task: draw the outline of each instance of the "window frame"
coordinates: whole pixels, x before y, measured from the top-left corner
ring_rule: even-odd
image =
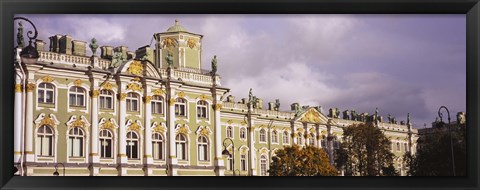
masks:
[[[231,138],[232,139],[234,134],[233,133],[233,127],[231,126],[227,126],[226,131],[226,138]]]
[[[177,98],[175,99],[174,110],[175,116],[182,117],[187,117],[188,113],[187,112],[188,108],[187,110],[188,101],[186,99],[182,98]],[[177,114],[177,110],[178,108],[178,113],[180,113],[180,111],[183,106],[183,115],[179,114]]]
[[[164,115],[164,100],[163,96],[157,95],[153,95],[150,104],[151,102],[151,113],[154,114],[160,115]],[[160,108],[160,112],[156,112],[156,111],[158,107]]]
[[[83,87],[75,86],[71,86],[68,91],[68,97],[69,101],[68,102],[69,107],[85,108],[86,106],[86,91]],[[78,102],[78,97],[81,96],[82,96],[82,103],[81,106]],[[74,101],[74,102],[72,105],[72,101]],[[72,97],[73,95],[74,97],[74,98]],[[80,90],[81,92],[78,91]]]
[[[188,151],[185,149],[188,149],[188,141],[187,137],[183,134],[177,134],[175,140],[175,147],[177,151],[176,152],[176,156],[179,161],[188,161]],[[179,150],[178,146],[183,144],[183,146],[181,146],[183,152],[182,153],[182,159],[179,155]],[[183,137],[183,141],[181,138],[179,141],[179,137]]]
[[[54,128],[48,125],[41,125],[41,126],[37,128],[36,133],[36,154],[34,154],[38,157],[54,157],[55,155],[55,133]],[[48,148],[45,148],[44,143],[46,143],[44,139],[46,138],[44,137],[50,137],[50,139],[48,139]],[[44,155],[43,153],[48,150],[48,154]],[[48,129],[50,133],[46,132],[45,129]],[[40,130],[43,129],[41,133]]]
[[[265,155],[261,155],[260,162],[260,176],[267,176],[268,174],[268,160],[266,156]]]
[[[209,149],[209,141],[207,137],[203,135],[200,135],[197,139],[197,157],[198,161],[205,162],[210,160]],[[203,151],[204,158],[201,158],[201,153],[200,155],[201,150],[200,149],[201,145],[203,148],[204,146]],[[202,141],[200,140],[201,138],[202,140]]]
[[[272,143],[277,144],[278,144],[278,132],[275,130],[273,130],[271,134],[271,139]]]
[[[282,143],[285,144],[290,144],[290,136],[289,138],[290,134],[286,131],[284,131],[282,135],[283,135],[282,138]]]
[[[209,119],[209,103],[207,101],[203,100],[198,100],[196,106],[197,104],[196,108],[197,114],[197,118],[202,119]],[[204,113],[204,115],[201,114]]]
[[[43,82],[38,85],[37,94],[37,102],[41,104],[55,104],[56,94],[56,87],[54,84],[45,82]],[[48,102],[47,99],[48,92],[51,92],[52,96],[51,101],[52,99],[52,102]],[[41,95],[39,94],[43,94],[42,97],[42,101],[40,101]],[[47,87],[50,86],[51,86],[51,88]],[[42,86],[43,85],[45,86]]]
[[[69,130],[67,137],[67,145],[69,149],[68,150],[67,156],[70,158],[80,158],[85,157],[86,148],[85,143],[86,145],[86,134],[84,130],[81,127],[75,126]],[[80,151],[79,156],[74,156],[74,147],[75,145],[73,141],[76,139],[81,139],[80,148],[76,148]],[[72,134],[72,132],[75,133],[75,131],[76,131],[83,134]]]
[[[140,147],[140,137],[138,133],[134,131],[128,131],[126,135],[126,151],[127,159],[134,160],[139,160],[141,156],[140,155],[141,148]],[[135,136],[136,137],[130,136],[129,138],[129,134],[134,134]],[[134,143],[132,145],[128,144],[130,143]],[[134,152],[135,150],[136,148],[136,152]]]
[[[99,108],[105,110],[114,110],[115,108],[115,101],[114,94],[115,94],[112,90],[102,89],[101,91],[100,89],[99,99],[98,97],[99,104]],[[110,99],[110,102],[111,108],[106,108],[105,106],[101,106],[107,104],[107,99]],[[102,99],[104,103],[102,105]],[[106,92],[107,94],[103,93]]]
[[[99,136],[98,141],[99,139],[100,152],[99,150],[100,156],[98,156],[102,159],[112,159],[114,158],[115,148],[114,134],[111,130],[107,129],[103,129],[99,131]],[[106,148],[110,147],[110,157],[108,157],[106,156],[108,152],[107,151],[108,149]],[[108,140],[110,140],[109,145],[104,146],[103,143],[104,142],[108,142]],[[102,132],[105,131],[106,131],[107,136],[103,136]]]
[[[246,140],[247,134],[246,136],[247,132],[247,131],[245,127],[241,127],[239,133],[239,138],[242,140]]]
[[[266,130],[262,129],[260,129],[259,134],[259,142],[264,143],[266,143]]]
[[[153,133],[152,134],[152,152],[153,156],[152,156],[154,160],[165,160],[165,139],[161,133],[155,132]],[[156,151],[155,144],[160,144],[156,146],[162,150],[158,151]],[[160,138],[156,138],[157,135]],[[159,158],[156,158],[157,157]]]

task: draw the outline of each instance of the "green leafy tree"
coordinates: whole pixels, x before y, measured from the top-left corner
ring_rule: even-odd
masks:
[[[414,176],[453,176],[452,162],[452,158],[450,144],[450,136],[448,130],[448,126],[446,126],[442,123],[438,123],[439,126],[432,129],[425,135],[420,136],[417,142],[417,151],[415,155],[405,154],[403,159],[406,166],[408,166],[407,174]],[[455,170],[456,176],[465,176],[466,174],[466,124],[458,125],[451,125],[455,164]]]
[[[307,146],[303,148],[296,145],[283,147],[285,149],[280,149],[276,151],[276,155],[272,157],[272,162],[268,171],[270,176],[333,176],[337,175],[337,170],[330,163],[327,155],[324,150],[313,146]]]
[[[393,163],[394,156],[390,149],[390,142],[380,129],[376,128],[371,125],[361,124],[355,125],[355,124],[345,128],[343,132],[343,141],[340,146],[340,147],[335,153],[335,163],[337,168],[344,170],[346,176],[395,176],[399,175],[395,169]]]

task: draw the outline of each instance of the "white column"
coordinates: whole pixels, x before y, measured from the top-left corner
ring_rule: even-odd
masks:
[[[333,164],[334,160],[333,155],[333,144],[332,139],[333,141],[333,136],[331,131],[331,127],[333,127],[329,124],[328,126],[327,124],[327,146],[329,159],[331,164]]]
[[[145,173],[148,177],[149,176],[153,174],[153,170],[148,165],[153,164],[152,149],[152,142],[151,121],[151,96],[145,96],[144,100],[145,114],[144,119],[145,117],[144,126],[145,124],[144,131],[144,148],[145,152],[144,155],[144,163],[146,166]]]
[[[15,164],[20,162],[21,154],[21,149],[22,135],[21,137],[22,125],[23,121],[22,120],[22,109],[23,111],[22,104],[22,92],[23,86],[22,86],[20,78],[17,76],[15,87],[14,109],[14,160]]]
[[[26,115],[25,120],[26,118],[25,140],[25,144],[26,148],[25,147],[26,158],[26,162],[34,162],[33,140],[33,107],[34,109],[33,100],[34,102],[33,94],[33,90],[34,92],[36,86],[35,83],[30,83],[27,85],[26,110]]]
[[[254,129],[255,123],[253,119],[250,120],[251,126],[252,127],[248,130],[249,132],[250,139],[248,143],[250,144],[249,157],[250,155],[250,164],[251,166],[250,171],[252,175],[255,175],[256,166],[255,166],[257,162],[255,160],[254,162],[255,156],[254,157],[255,152],[255,148],[254,144],[255,140],[255,136]]]
[[[126,128],[125,124],[126,110],[126,103],[125,99],[127,95],[126,93],[121,93],[119,96],[119,117],[118,119],[119,123],[118,150],[117,160],[118,164],[122,164],[127,163],[126,148]],[[122,176],[126,174],[126,170],[121,167],[118,168],[120,168],[119,173],[119,175],[123,175]]]
[[[177,175],[177,169],[175,168],[178,162],[176,157],[175,132],[175,108],[174,110],[175,99],[173,98],[175,93],[174,89],[170,89],[170,100],[168,100],[168,119],[167,117],[168,123],[168,132],[169,152],[168,163],[169,167],[174,167],[169,169],[168,175],[173,176]]]
[[[91,93],[91,130],[90,135],[91,143],[90,141],[91,147],[90,149],[91,151],[89,158],[90,163],[99,163],[98,142],[98,138],[99,134],[98,129],[98,101],[99,91],[94,88],[95,89]],[[98,167],[93,167],[92,165],[91,171],[90,171],[92,176],[94,176],[98,175],[99,169],[98,171]]]
[[[311,145],[310,144],[310,142],[308,137],[309,135],[309,131],[307,130],[308,128],[308,124],[306,123],[302,123],[304,127],[304,131],[303,135],[304,135],[305,146]]]
[[[213,106],[214,108],[214,129],[215,133],[214,135],[215,141],[214,139],[215,145],[215,164],[218,168],[216,175],[219,176],[224,176],[224,167],[223,169],[224,164],[222,156],[222,142],[223,142],[221,138],[221,126],[220,115],[221,105],[220,100],[217,95],[217,101],[216,99],[217,104]]]
[[[315,124],[316,134],[315,134],[316,136],[316,140],[315,138],[316,143],[316,147],[319,148],[321,147],[321,134],[319,124]]]

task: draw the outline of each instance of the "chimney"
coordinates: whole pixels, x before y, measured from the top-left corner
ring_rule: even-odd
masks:
[[[268,102],[268,110],[272,110],[273,111],[275,107],[275,103],[273,102]]]
[[[247,98],[242,98],[242,104],[247,104],[248,100]]]
[[[137,60],[138,59],[142,58],[147,54],[148,54],[147,59],[148,60],[153,63],[154,63],[154,52],[152,48],[148,45],[138,48],[135,52]]]
[[[69,55],[73,54],[72,53],[72,37],[68,36],[69,35],[65,35],[61,37],[59,43],[59,53],[63,53]]]
[[[295,103],[291,104],[291,111],[296,111],[299,107],[299,103]]]
[[[263,109],[263,100],[259,98],[257,98],[256,107],[258,109]]]
[[[227,95],[227,102],[231,102],[234,103],[235,101],[235,97],[233,95],[229,95],[228,97]]]
[[[115,48],[114,47],[114,52],[121,52],[122,54],[122,60],[125,61],[127,60],[127,51],[128,47],[126,46],[119,46]]]
[[[73,40],[72,43],[72,47],[73,55],[82,56],[86,56],[86,42],[77,40]]]
[[[37,39],[35,43],[36,50],[39,51],[44,51],[44,48],[46,43],[41,40],[39,40]]]
[[[52,52],[57,52],[58,54],[59,50],[60,44],[59,46],[60,39],[62,36],[57,34],[57,35],[49,37],[50,43],[49,51]]]
[[[127,51],[127,60],[131,60],[131,59],[135,58],[136,54],[136,53],[131,51]]]
[[[101,58],[104,59],[111,59],[113,55],[113,47],[111,46],[102,46],[100,47],[101,51]]]

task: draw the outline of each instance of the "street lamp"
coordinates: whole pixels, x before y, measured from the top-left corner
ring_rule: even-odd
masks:
[[[55,172],[52,174],[55,176],[59,176],[59,172],[58,172],[57,168],[59,164],[62,165],[63,169],[63,176],[65,176],[65,168],[64,164],[60,163],[57,163],[55,166]]]
[[[36,48],[32,46],[32,41],[35,40],[36,40],[38,33],[36,27],[29,19],[22,17],[14,17],[14,20],[22,20],[26,21],[32,25],[34,29],[34,32],[30,31],[27,32],[27,36],[29,39],[29,45],[25,47],[23,47],[21,52],[20,54],[21,60],[23,63],[30,64],[36,63],[36,62],[40,56]],[[19,34],[18,38],[23,40],[23,34]],[[24,27],[22,26],[20,24],[20,27]],[[20,31],[23,32],[23,29]],[[33,35],[33,36],[30,35],[34,34]]]
[[[445,106],[441,106],[438,111],[438,115],[440,118],[440,122],[443,123],[441,109],[443,108],[447,111],[448,119],[448,130],[450,138],[451,155],[452,159],[452,164],[453,176],[455,176],[455,164],[454,157],[453,142],[451,130],[450,115],[449,111]]]
[[[223,142],[224,150],[222,151],[222,155],[226,156],[230,156],[231,155],[232,157],[232,170],[234,171],[233,174],[235,176],[235,148],[233,140],[229,138],[225,138]],[[233,152],[234,153],[230,154],[231,153],[227,150],[226,145],[226,141],[229,140],[230,140],[231,143],[233,147],[232,146]]]

